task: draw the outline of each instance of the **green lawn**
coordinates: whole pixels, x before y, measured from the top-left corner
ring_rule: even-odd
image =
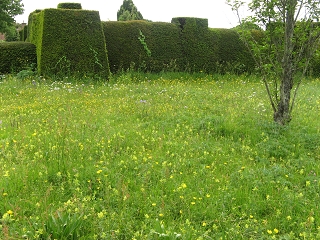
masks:
[[[0,205],[0,239],[214,239],[320,239],[320,115],[320,79],[307,80],[301,87],[293,115],[293,119],[289,126],[281,127],[273,123],[272,112],[263,84],[253,77],[194,74],[180,74],[144,75],[136,73],[129,73],[114,77],[107,83],[91,83],[85,80],[56,82],[37,77],[21,80],[3,75],[0,84]]]

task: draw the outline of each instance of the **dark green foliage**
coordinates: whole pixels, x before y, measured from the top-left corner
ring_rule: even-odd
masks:
[[[28,25],[25,25],[22,30],[23,30],[23,41],[25,41],[27,37],[28,33]]]
[[[23,38],[24,38],[24,34],[23,29],[18,32],[19,34],[19,39],[20,41],[24,41]]]
[[[239,34],[235,30],[229,29],[209,29],[218,39],[219,71],[223,73],[230,71],[236,73],[253,72],[255,67],[255,63],[248,50],[244,43],[240,39]]]
[[[59,3],[57,7],[59,9],[82,9],[82,7],[81,3]]]
[[[255,65],[253,60],[246,47],[240,39],[238,34],[235,30],[225,29],[208,29],[208,19],[192,18],[173,18],[171,23],[165,23],[141,21],[110,21],[102,23],[102,32],[98,12],[77,10],[55,9],[47,9],[42,11],[38,10],[29,15],[29,28],[27,40],[37,45],[38,71],[42,74],[68,74],[72,73],[108,75],[109,71],[108,59],[106,55],[105,44],[107,48],[111,71],[116,72],[120,70],[137,70],[157,72],[162,71],[183,71],[194,72],[223,73],[229,72],[241,74],[245,72],[253,72]],[[261,30],[252,30],[256,39],[264,37]]]
[[[27,37],[28,27],[26,24],[20,31],[19,29],[19,40],[21,41],[25,41]]]
[[[158,71],[167,70],[195,72],[203,71],[213,73],[220,73],[231,72],[240,74],[246,71],[252,72],[254,68],[254,63],[246,47],[241,41],[236,31],[224,29],[208,29],[208,20],[196,18],[174,18],[171,23],[152,23],[144,21],[114,22],[104,22],[103,27],[105,35],[111,70],[115,72],[122,69],[126,70],[130,68],[137,70]],[[143,34],[144,38],[140,37],[140,32]]]
[[[219,58],[218,53],[218,39],[216,35],[212,34],[208,29],[208,20],[199,18],[190,18],[183,17],[179,18],[173,18],[171,23],[178,25],[181,33],[180,41],[183,53],[185,69],[184,70],[194,72],[204,71],[207,72],[212,72],[212,70],[218,61]]]
[[[26,68],[28,68],[36,64],[36,58],[37,60],[36,52],[36,48],[34,44],[23,42],[3,42],[5,43],[0,43],[0,73],[7,73],[18,72]]]
[[[310,68],[309,75],[310,75],[314,77],[320,77],[320,48],[315,54],[312,59],[310,65],[311,65]]]
[[[42,48],[41,41],[42,43],[43,23],[43,11],[39,10],[35,10],[34,12],[30,13],[28,20],[29,31],[28,32],[28,36],[26,40],[27,41],[32,43],[36,45],[37,56],[37,60],[38,72],[42,72],[40,70],[41,52]]]
[[[124,0],[123,3],[117,13],[117,20],[120,21],[141,20],[143,20],[143,16],[142,15],[137,9],[132,0]]]
[[[115,72],[123,69],[126,70],[130,68],[157,72],[163,70],[176,70],[181,67],[183,58],[181,49],[180,40],[179,29],[177,25],[166,23],[155,23],[143,21],[129,21],[109,22],[103,22],[103,27],[106,39],[106,43],[107,47],[111,71]],[[144,46],[139,39],[141,37],[140,30],[144,37],[144,41],[151,53],[150,57]]]
[[[39,74],[82,75],[96,75],[105,78],[109,76],[109,68],[106,48],[100,19],[99,12],[95,11],[60,9],[46,9],[42,11],[30,14],[29,19],[29,33],[28,40],[37,46],[38,70]]]
[[[198,29],[199,30],[207,30],[208,28],[208,19],[199,18],[185,17],[180,17],[176,18],[172,18],[171,23],[173,23],[179,25],[182,30],[186,27],[193,26],[193,27]]]

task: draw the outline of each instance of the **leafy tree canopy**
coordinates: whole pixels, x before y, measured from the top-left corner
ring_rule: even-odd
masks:
[[[0,0],[0,32],[5,32],[8,26],[11,26],[15,22],[14,17],[15,16],[23,13],[24,12],[23,5],[21,2],[23,0]]]
[[[124,0],[123,3],[117,13],[117,20],[120,21],[139,20],[143,20],[143,16],[142,15],[137,9],[132,0]]]
[[[248,7],[253,14],[246,19],[241,19],[239,15],[239,9],[246,3],[241,0],[227,0],[227,2],[238,15],[240,24],[238,28],[241,37],[251,52],[256,62],[257,68],[261,72],[263,81],[265,85],[274,114],[274,118],[275,122],[284,125],[290,122],[293,108],[299,87],[310,66],[310,62],[320,46],[320,0],[251,0]],[[256,29],[251,26],[259,26],[263,31],[263,38],[258,38],[254,34]]]

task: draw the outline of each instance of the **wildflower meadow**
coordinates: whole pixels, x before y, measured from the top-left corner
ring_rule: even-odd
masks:
[[[0,77],[0,239],[192,239],[320,239],[320,93],[320,79],[306,79],[300,88],[291,123],[285,127],[275,124],[263,83],[255,76],[216,75],[176,73],[148,74],[129,72],[112,76],[109,81],[67,78],[57,81],[37,76],[31,76],[21,79],[7,74]]]

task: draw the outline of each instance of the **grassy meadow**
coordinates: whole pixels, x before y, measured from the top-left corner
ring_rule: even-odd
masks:
[[[108,82],[93,82],[86,79],[78,80],[65,78],[62,82],[33,76],[22,80],[15,77],[1,76],[0,84],[0,239],[200,239],[320,239],[320,79],[306,80],[301,87],[293,114],[293,119],[289,126],[281,127],[273,123],[272,112],[263,84],[257,78],[244,76],[167,73],[155,75],[128,72],[115,76]]]

